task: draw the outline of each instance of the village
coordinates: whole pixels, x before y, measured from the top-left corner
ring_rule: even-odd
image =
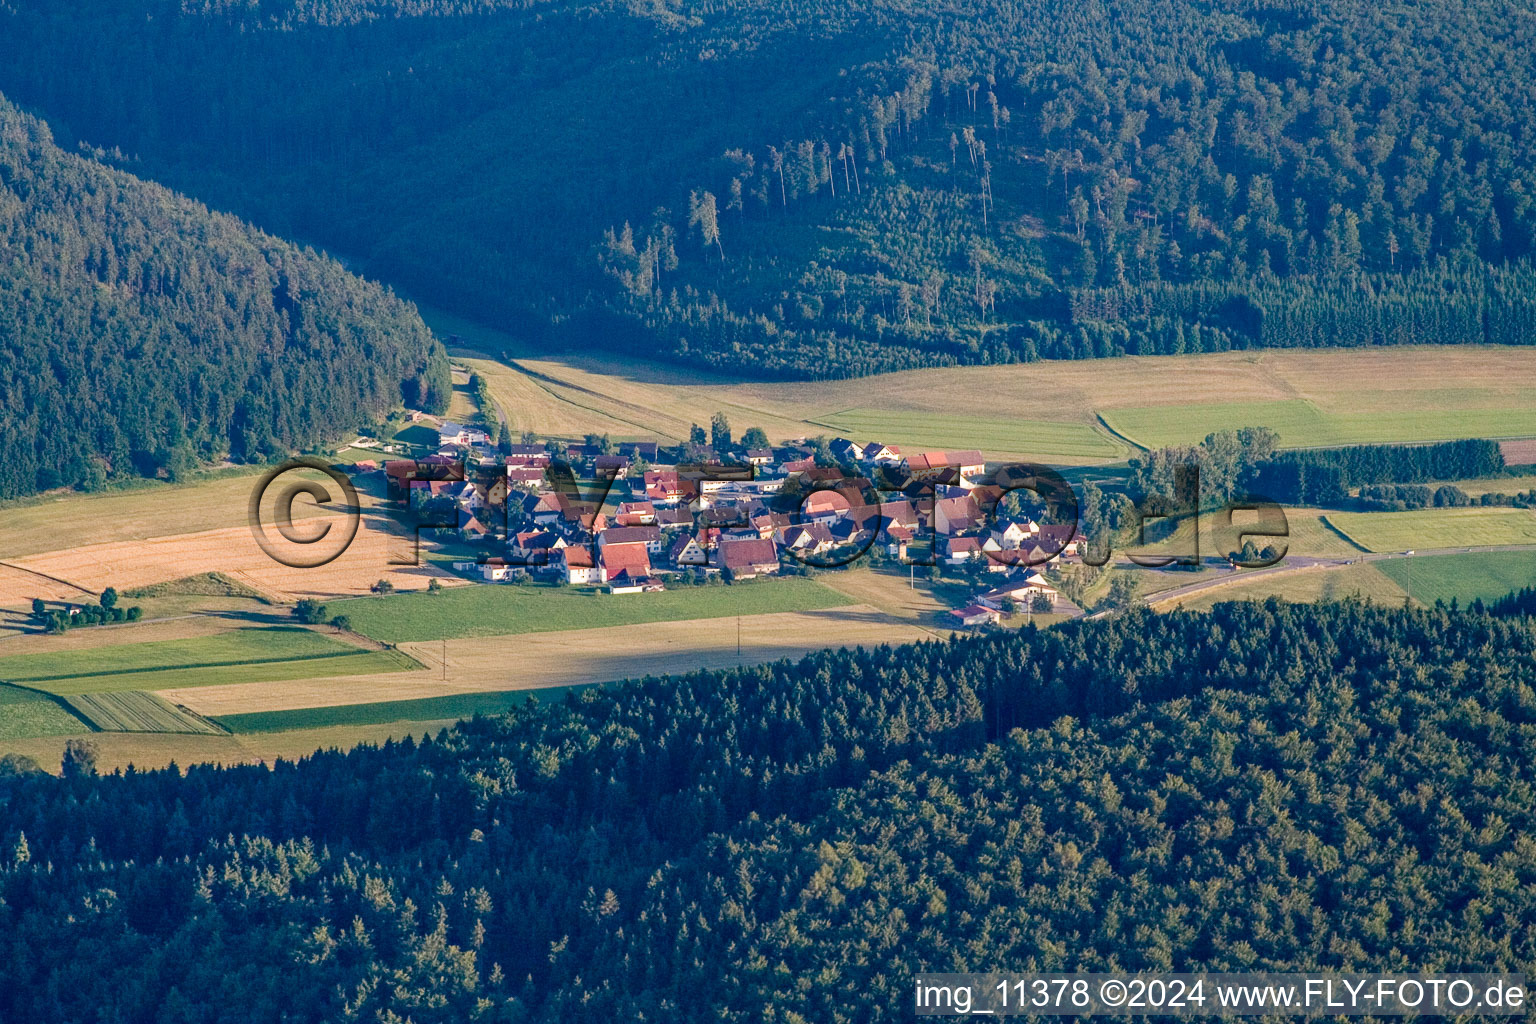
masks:
[[[496,441],[482,428],[442,421],[436,453],[384,463],[391,495],[407,503],[421,524],[456,525],[458,540],[478,554],[452,563],[456,573],[487,583],[543,583],[601,588],[614,595],[645,594],[672,587],[728,583],[833,569],[865,559],[938,579],[941,575],[971,581],[968,599],[948,612],[953,628],[986,628],[1019,611],[1041,614],[1078,612],[1045,573],[1078,559],[1082,540],[1074,526],[1036,523],[990,475],[978,450],[905,453],[896,445],[805,438],[770,446],[757,430],[738,444],[664,446],[656,442],[543,441],[526,434],[520,444]],[[378,470],[377,463],[358,463],[357,471]]]

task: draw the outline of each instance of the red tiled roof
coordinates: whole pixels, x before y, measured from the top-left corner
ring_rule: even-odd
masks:
[[[744,539],[722,543],[719,550],[719,559],[722,567],[737,570],[760,566],[777,566],[778,562],[777,550],[772,541],[757,539]]]
[[[652,570],[644,543],[610,543],[605,545],[602,551],[602,562],[609,579],[622,572],[627,572],[631,577],[649,576]]]

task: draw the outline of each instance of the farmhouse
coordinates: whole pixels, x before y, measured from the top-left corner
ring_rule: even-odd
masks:
[[[1044,576],[1030,569],[1016,579],[1012,579],[978,598],[978,603],[991,608],[1002,609],[1009,598],[1022,604],[1026,604],[1039,594],[1048,598],[1054,607],[1060,597],[1059,592],[1046,581]]]
[[[601,531],[598,535],[599,550],[606,550],[610,545],[639,544],[644,546],[648,553],[660,556],[665,550],[660,528],[653,526],[613,527]]]
[[[615,516],[615,523],[619,526],[651,526],[656,524],[656,509],[651,501],[632,501],[620,503]]]
[[[738,579],[749,578],[761,575],[777,573],[780,567],[776,548],[772,541],[756,539],[738,539],[721,542],[717,553],[718,565]]]
[[[834,457],[840,462],[846,463],[862,461],[864,457],[864,449],[850,440],[839,437],[832,440],[829,444],[829,449]]]
[[[567,582],[574,585],[602,583],[604,579],[602,569],[593,558],[589,548],[574,545],[562,549],[560,553]]]
[[[649,463],[656,463],[659,453],[659,443],[652,441],[637,441],[635,442],[621,442],[616,446],[618,454],[634,460],[642,460]]]
[[[914,478],[922,480],[932,480],[942,477],[947,470],[953,469],[957,474],[960,485],[969,489],[985,474],[985,460],[978,450],[949,452],[941,451],[914,454],[906,457],[907,468]]]
[[[593,460],[593,466],[594,472],[599,479],[621,479],[627,477],[631,464],[629,457],[620,455],[600,455]]]
[[[508,486],[524,490],[537,489],[545,483],[546,474],[544,469],[530,466],[508,466],[506,470],[506,477]]]
[[[825,524],[817,522],[801,526],[789,526],[782,531],[783,544],[785,548],[802,556],[822,554],[835,546],[835,542],[831,532]]]
[[[491,439],[484,429],[465,426],[451,421],[444,421],[439,428],[439,445],[447,447],[465,447],[480,444],[490,443]]]
[[[708,563],[708,550],[711,544],[707,533],[698,538],[685,533],[676,538],[668,550],[667,559],[673,565],[679,568],[705,567]]]
[[[685,507],[677,507],[673,508],[655,508],[655,525],[665,530],[690,527],[693,523],[693,513]]]
[[[602,580],[610,580],[625,572],[632,578],[651,576],[651,567],[646,546],[643,542],[611,542],[604,545],[600,553]]]
[[[1040,527],[1031,520],[1020,522],[997,523],[990,532],[1001,550],[1014,550],[1023,546],[1025,542],[1039,536]]]
[[[943,498],[934,501],[934,528],[936,533],[943,535],[957,534],[978,529],[983,525],[984,513],[973,497],[967,495],[963,497]]]
[[[995,609],[978,604],[973,604],[962,608],[950,611],[950,615],[958,619],[960,625],[966,627],[976,627],[999,623],[1002,617],[1001,613]]]
[[[654,503],[675,503],[681,499],[683,492],[678,473],[674,468],[664,470],[647,470],[644,475],[644,496]]]
[[[521,565],[509,564],[506,560],[498,558],[491,558],[479,566],[483,580],[490,582],[505,582],[527,574],[527,568]]]

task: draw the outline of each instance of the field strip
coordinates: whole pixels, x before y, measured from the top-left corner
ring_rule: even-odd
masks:
[[[89,672],[27,677],[29,683],[50,682],[83,678],[109,677],[160,672],[232,667],[238,667],[297,662],[309,662],[340,658],[351,658],[371,652],[359,649],[273,657],[196,663],[185,663],[93,671]]]
[[[1266,568],[1226,573],[1219,577],[1181,585],[1148,594],[1144,600],[1149,609],[1168,602],[1181,602],[1197,595],[1203,595],[1212,591],[1260,579],[1269,579],[1314,570],[1328,571],[1345,567],[1353,563],[1349,561],[1329,562],[1318,561],[1301,564],[1284,564]]]
[[[62,636],[37,633],[14,636],[0,640],[0,676],[7,657],[36,654],[57,655],[76,651],[134,643],[190,639],[240,628],[240,623],[229,619],[199,614],[187,614],[164,619],[135,623],[107,624],[72,630]]]
[[[572,382],[559,380],[554,377],[526,366],[516,359],[507,361],[509,366],[528,377],[536,384],[553,397],[585,412],[594,413],[637,428],[644,434],[655,430],[654,426],[628,419],[615,413],[577,402],[556,393],[551,387],[559,387],[596,398],[605,399],[626,410],[650,411],[635,405]]]
[[[737,655],[737,624],[734,618],[695,619],[600,628],[401,644],[399,648],[427,666],[422,671],[364,676],[207,686],[172,691],[172,699],[205,716],[428,698],[459,693],[529,689],[724,668],[794,657],[825,647],[906,643],[935,637],[932,631],[915,623],[902,622],[868,605],[851,605],[815,611],[743,616],[740,620],[741,655]]]
[[[1130,447],[1132,451],[1148,451],[1146,447],[1125,434],[1121,433],[1106,419],[1102,412],[1095,414],[1095,421],[1115,439]]]
[[[66,549],[29,557],[15,568],[44,577],[75,580],[72,585],[94,595],[109,586],[123,590],[160,583],[212,571],[220,571],[259,591],[282,600],[367,594],[372,583],[386,577],[400,590],[424,589],[433,577],[449,586],[466,582],[426,562],[418,566],[398,566],[390,563],[409,539],[393,530],[387,517],[365,514],[353,543],[334,561],[313,569],[290,568],[275,561],[261,550],[248,527],[234,527],[141,540],[109,542]],[[24,605],[42,594],[27,579],[0,573],[0,606]]]
[[[74,695],[66,699],[76,712],[99,730],[106,732],[178,733],[216,735],[228,732],[225,728],[158,695],[139,691],[122,691],[110,693]]]

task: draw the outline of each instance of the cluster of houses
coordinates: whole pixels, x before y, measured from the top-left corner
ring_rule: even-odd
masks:
[[[459,564],[493,583],[528,577],[562,578],[570,584],[603,586],[618,594],[661,590],[681,573],[700,579],[719,573],[735,581],[776,574],[797,563],[814,566],[848,564],[878,545],[893,558],[907,560],[912,545],[932,546],[933,558],[951,567],[971,567],[990,589],[953,614],[962,626],[981,626],[1016,608],[1054,607],[1060,597],[1038,569],[1055,558],[1075,558],[1080,540],[1074,528],[1042,525],[1025,518],[1000,519],[991,514],[1004,492],[987,478],[985,461],[978,451],[945,451],[904,454],[897,446],[835,439],[827,446],[840,467],[817,465],[817,446],[808,441],[728,452],[715,464],[676,465],[677,454],[649,441],[606,445],[513,445],[507,453],[497,453],[485,431],[444,422],[439,453],[426,459],[385,464],[386,473],[415,500],[454,503],[464,539],[500,544],[497,516],[505,516],[505,547],[492,557]],[[442,473],[421,473],[421,465],[441,467]]]

